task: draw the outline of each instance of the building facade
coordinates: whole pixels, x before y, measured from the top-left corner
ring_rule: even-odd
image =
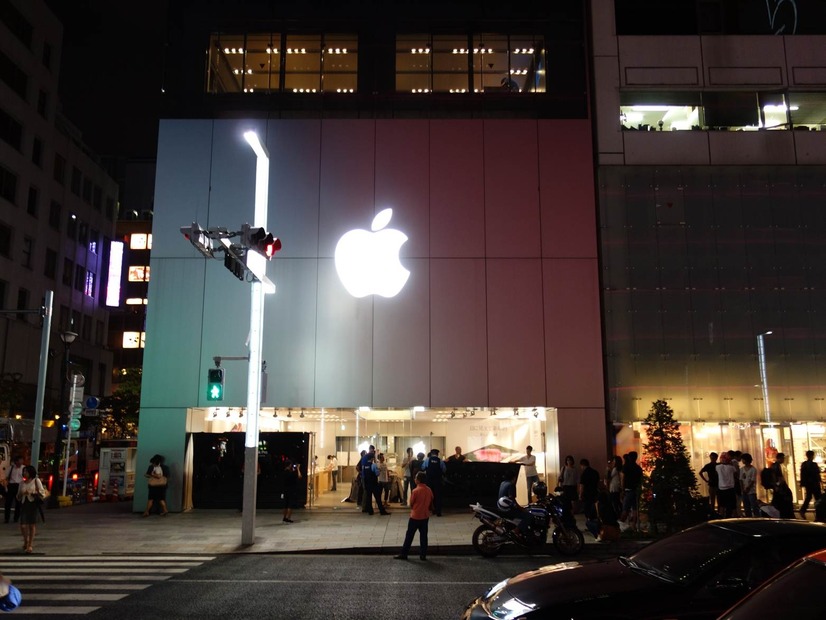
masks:
[[[45,420],[54,419],[65,407],[59,403],[65,349],[58,334],[68,331],[78,334],[70,349],[72,367],[84,373],[86,394],[103,395],[109,392],[112,357],[106,346],[107,312],[104,303],[109,244],[114,234],[118,187],[82,141],[81,132],[59,113],[58,89],[63,27],[41,1],[2,0],[0,14],[0,310],[0,372],[3,397],[0,414],[33,419],[41,344],[41,320],[39,313],[47,290],[54,291],[50,360],[47,382]]]
[[[822,468],[826,446],[824,359],[826,340],[823,279],[826,183],[826,33],[822,3],[799,1],[772,3],[674,2],[667,9],[642,0],[595,1],[591,2],[596,150],[609,417],[614,423],[621,452],[646,441],[642,422],[654,400],[666,399],[681,422],[696,471],[708,460],[708,452],[733,449],[751,452],[758,468],[773,461],[778,451],[787,454],[787,480],[795,480],[806,450],[813,449]]]
[[[247,361],[243,361],[250,326],[250,285],[232,277],[220,260],[204,259],[179,232],[194,223],[231,234],[252,221],[257,158],[242,134],[254,130],[269,152],[268,228],[284,245],[266,271],[278,290],[265,302],[263,347],[268,392],[258,421],[262,430],[310,431],[315,455],[337,454],[342,465],[354,460],[362,443],[374,442],[399,460],[408,444],[450,451],[456,444],[481,458],[510,458],[533,443],[545,474],[558,471],[559,451],[602,461],[608,451],[603,382],[591,123],[588,114],[584,5],[511,8],[461,2],[389,7],[381,3],[346,3],[334,10],[314,5],[261,12],[241,4],[177,7],[167,92],[169,108],[159,139],[138,461],[161,452],[172,467],[170,509],[187,507],[189,485],[200,464],[191,462],[191,435],[245,430]],[[406,276],[398,294],[354,296],[337,265],[344,235],[380,233],[386,227],[406,237],[398,253]],[[207,400],[207,372],[220,356],[225,374],[224,401]],[[373,257],[366,266],[389,264],[387,257]]]

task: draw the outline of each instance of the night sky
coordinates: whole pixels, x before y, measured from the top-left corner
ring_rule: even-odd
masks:
[[[65,116],[81,130],[85,143],[101,156],[155,157],[163,72],[163,60],[166,26],[165,19],[167,0],[47,0],[48,5],[64,25],[63,53],[60,78],[60,96]]]

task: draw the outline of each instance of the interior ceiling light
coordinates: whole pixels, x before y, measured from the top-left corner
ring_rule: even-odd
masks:
[[[288,409],[288,412],[287,417],[290,418],[292,417],[291,413],[291,409]]]
[[[303,408],[300,413],[300,418],[304,418],[305,417],[305,413]]]
[[[278,418],[278,414],[277,410],[274,410],[273,417],[274,418]]]

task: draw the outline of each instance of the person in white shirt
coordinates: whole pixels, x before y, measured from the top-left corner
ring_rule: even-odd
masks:
[[[526,455],[516,461],[525,467],[525,472],[526,478],[528,503],[530,503],[532,498],[532,487],[534,483],[539,481],[538,472],[536,466],[536,457],[531,454],[533,449],[530,445],[526,447]]]
[[[23,480],[23,472],[24,468],[22,456],[18,455],[13,457],[12,464],[8,473],[8,478],[5,484],[6,488],[5,507],[5,524],[10,522],[11,510],[14,506],[14,523],[18,522],[20,518],[20,509],[21,505],[17,498],[19,487]]]
[[[722,512],[724,518],[731,518],[735,513],[736,504],[735,485],[735,477],[738,473],[737,469],[731,462],[731,458],[727,452],[723,452],[720,456],[716,469],[718,476],[718,505]]]
[[[338,469],[337,458],[333,455],[328,455],[328,468],[331,472],[332,482],[331,491],[337,491]]]

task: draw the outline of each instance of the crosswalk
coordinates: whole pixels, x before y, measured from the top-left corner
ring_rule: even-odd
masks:
[[[23,595],[23,602],[15,614],[38,615],[84,615],[96,611],[106,604],[120,600],[155,584],[182,574],[215,558],[214,556],[194,555],[140,555],[78,556],[0,555],[0,571],[20,589]]]

